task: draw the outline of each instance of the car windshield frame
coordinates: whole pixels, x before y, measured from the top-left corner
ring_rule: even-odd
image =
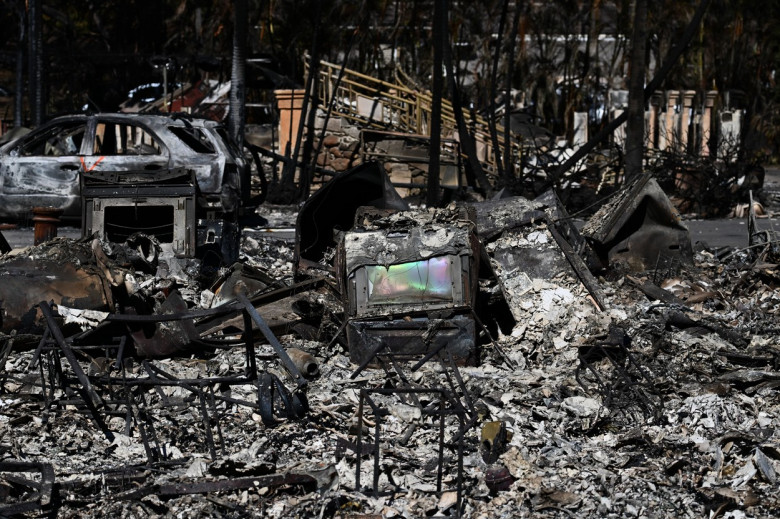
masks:
[[[216,146],[209,137],[205,129],[193,126],[174,125],[168,124],[167,129],[187,147],[197,154],[205,154],[214,155],[218,153]]]

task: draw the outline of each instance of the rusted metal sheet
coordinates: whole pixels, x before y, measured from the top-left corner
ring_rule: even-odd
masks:
[[[653,269],[667,269],[675,265],[692,263],[693,254],[688,230],[675,207],[651,175],[646,174],[638,178],[615,198],[596,212],[583,227],[582,232],[598,255],[604,267],[617,267],[637,272]]]
[[[302,317],[295,311],[295,303],[300,300],[301,295],[294,295],[275,301],[269,301],[255,307],[258,312],[266,322],[273,332],[281,335],[289,333],[293,326],[302,321]],[[240,315],[230,318],[223,318],[216,321],[212,320],[210,326],[199,325],[198,329],[201,330],[203,335],[209,335],[233,328],[240,328],[243,324],[243,319]],[[259,331],[259,328],[253,324],[253,330]]]
[[[37,305],[41,300],[78,309],[101,310],[111,310],[113,303],[109,285],[96,267],[79,264],[76,258],[70,259],[34,259],[26,257],[16,257],[0,266],[0,307],[3,313],[1,321],[3,331],[36,332],[42,330],[42,321]]]

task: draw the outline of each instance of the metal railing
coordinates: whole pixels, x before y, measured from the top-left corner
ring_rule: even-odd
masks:
[[[433,100],[430,92],[420,92],[400,84],[383,81],[346,68],[340,81],[341,66],[321,60],[315,88],[317,99],[325,106],[332,105],[335,113],[362,126],[387,129],[429,136]],[[464,110],[464,118],[475,141],[477,158],[488,173],[495,173],[498,169],[488,123],[483,117]],[[441,138],[459,140],[454,109],[450,101],[442,98]],[[519,139],[513,135],[510,139],[513,160],[518,164],[521,156]],[[502,126],[496,125],[500,155],[504,155],[504,130]],[[307,73],[310,68],[307,61]]]

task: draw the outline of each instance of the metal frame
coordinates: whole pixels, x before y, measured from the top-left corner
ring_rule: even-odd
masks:
[[[241,405],[256,409],[267,426],[278,424],[280,418],[300,418],[309,410],[305,392],[307,382],[247,297],[240,293],[237,301],[212,310],[161,315],[112,315],[109,321],[131,323],[174,321],[241,312],[244,319],[242,343],[245,355],[245,368],[243,372],[225,376],[189,379],[180,379],[145,360],[141,362],[142,374],[132,376],[125,370],[125,353],[126,335],[109,344],[75,344],[73,338],[65,339],[47,302],[41,302],[39,306],[47,322],[47,328],[34,354],[28,369],[39,368],[40,378],[45,407],[72,405],[87,413],[110,442],[115,436],[108,428],[104,419],[107,415],[124,416],[126,420],[125,431],[128,435],[134,422],[142,438],[149,463],[161,462],[167,458],[163,442],[159,441],[150,407],[144,395],[150,389],[155,389],[160,397],[164,408],[172,405],[162,391],[162,387],[178,387],[190,392],[193,401],[197,401],[206,442],[212,459],[217,458],[217,442],[223,453],[225,447],[219,420],[218,403]],[[296,384],[291,392],[275,374],[258,372],[253,336],[253,324],[261,331]],[[215,385],[254,385],[257,396],[255,403],[214,393]],[[89,351],[99,351],[102,357],[116,359],[107,369],[107,373],[91,374],[82,367],[83,357]],[[57,389],[64,393],[58,398]]]
[[[150,181],[141,185],[137,182],[123,183],[116,181],[109,183],[94,180],[87,175],[82,175],[82,206],[83,236],[89,236],[96,232],[100,239],[107,240],[105,208],[127,207],[134,208],[142,211],[146,208],[155,207],[171,207],[173,212],[172,219],[172,244],[174,253],[189,256],[195,255],[197,222],[195,205],[196,185],[194,173],[183,170],[178,170],[180,177],[189,176],[189,182],[165,183]],[[156,234],[150,230],[128,228],[128,232],[139,231]]]

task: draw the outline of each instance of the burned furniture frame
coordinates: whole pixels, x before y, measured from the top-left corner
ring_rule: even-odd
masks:
[[[360,392],[360,396],[357,419],[359,424],[363,423],[366,407],[370,407],[375,419],[373,444],[369,451],[373,456],[372,494],[376,497],[383,495],[392,495],[401,490],[383,491],[379,489],[382,428],[382,417],[389,415],[389,411],[378,402],[377,396],[395,396],[408,395],[416,397],[428,394],[438,396],[437,405],[421,407],[422,418],[429,417],[438,421],[438,438],[436,472],[436,493],[443,493],[444,453],[446,444],[445,439],[445,420],[449,417],[455,417],[458,422],[458,433],[449,447],[457,450],[457,476],[456,483],[457,501],[456,510],[460,516],[463,490],[463,437],[467,428],[464,410],[448,391],[441,389],[417,388],[379,388],[373,389],[363,388]],[[362,427],[358,427],[356,447],[356,491],[363,491],[361,484],[361,455],[364,451]]]
[[[162,243],[171,243],[174,253],[185,256],[195,255],[197,225],[195,200],[197,185],[194,172],[183,168],[177,168],[164,172],[118,172],[90,171],[81,173],[81,182],[83,237],[97,234],[99,238],[113,242],[123,242],[135,232],[142,232],[148,235],[153,235]]]
[[[125,323],[176,321],[242,312],[244,325],[241,342],[245,355],[244,373],[215,377],[184,379],[178,378],[145,360],[141,362],[144,375],[130,376],[125,367],[126,336],[119,337],[109,344],[74,344],[74,340],[64,338],[48,303],[42,301],[39,306],[47,322],[47,328],[33,356],[29,369],[39,368],[45,408],[73,404],[78,410],[85,410],[110,442],[115,437],[106,424],[105,415],[125,417],[125,433],[130,434],[131,423],[136,423],[150,464],[166,459],[165,448],[158,438],[145,396],[148,389],[155,389],[165,406],[171,405],[161,389],[174,386],[190,392],[192,400],[197,400],[210,457],[217,457],[217,442],[224,453],[217,403],[234,404],[256,409],[267,426],[275,425],[282,418],[300,418],[309,410],[305,393],[307,382],[248,298],[239,293],[235,302],[213,309],[162,315],[146,315],[114,314],[109,317],[110,321]],[[295,387],[291,392],[276,375],[258,371],[253,333],[253,322],[262,333],[295,383]],[[255,385],[256,403],[215,393],[214,386]],[[100,351],[104,359],[114,359],[111,364],[94,373],[94,363],[85,370],[80,359],[93,351]],[[65,398],[57,398],[56,389],[64,391]],[[63,356],[69,369],[65,369],[62,360]]]
[[[436,478],[437,492],[441,494],[444,465],[444,448],[456,451],[457,460],[456,489],[457,496],[456,517],[462,513],[464,443],[466,434],[478,422],[478,415],[454,357],[443,342],[409,366],[409,356],[394,351],[385,344],[380,343],[350,376],[353,381],[371,364],[378,363],[385,372],[386,388],[361,388],[357,420],[358,425],[364,423],[365,408],[370,408],[375,420],[373,441],[369,444],[364,443],[362,427],[358,427],[356,442],[341,441],[340,449],[350,449],[356,455],[356,490],[361,491],[361,457],[368,454],[373,455],[373,469],[371,490],[375,496],[388,495],[403,491],[397,488],[392,491],[379,491],[381,447],[381,418],[390,413],[378,403],[377,397],[397,397],[402,402],[419,409],[421,417],[428,417],[434,420],[438,419],[437,473]],[[441,377],[447,382],[439,387],[413,383],[405,368],[414,373],[434,359],[439,360]],[[445,421],[450,418],[457,419],[457,432],[449,441],[445,441]],[[399,441],[406,444],[418,428],[418,424],[411,423]],[[420,397],[424,395],[436,395],[439,399],[423,407]]]
[[[44,513],[49,512],[52,506],[52,495],[55,479],[55,473],[52,465],[48,463],[38,463],[11,461],[0,462],[0,479],[19,489],[26,496],[26,500],[21,500],[17,502],[7,502],[0,505],[0,517],[15,517],[36,511]],[[40,473],[40,482],[22,475],[31,473]]]

